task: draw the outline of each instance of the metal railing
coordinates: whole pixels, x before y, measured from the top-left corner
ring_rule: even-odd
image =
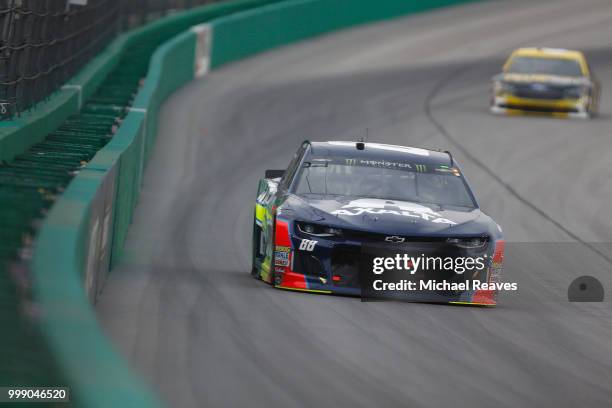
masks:
[[[220,1],[216,0],[0,0],[0,120],[10,120],[50,95],[60,87],[113,39],[120,30],[130,29],[153,20],[173,11]]]

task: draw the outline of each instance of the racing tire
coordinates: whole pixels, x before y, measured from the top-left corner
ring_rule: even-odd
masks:
[[[254,279],[259,280],[261,280],[261,275],[260,271],[256,266],[256,260],[255,262],[256,256],[256,248],[255,244],[256,240],[255,240],[257,232],[257,225],[254,218],[253,223],[253,227],[252,260],[252,264],[251,275]]]
[[[598,98],[596,95],[592,94],[589,98],[588,106],[587,107],[586,111],[587,117],[588,119],[592,119],[598,116],[598,112],[599,104]]]

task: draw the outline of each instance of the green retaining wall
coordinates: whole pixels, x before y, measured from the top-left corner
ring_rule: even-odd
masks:
[[[111,255],[112,265],[120,256],[138,197],[143,168],[154,144],[157,128],[157,116],[160,105],[171,93],[194,77],[195,35],[191,32],[186,32],[167,42],[153,55],[144,88],[140,91],[129,114],[113,139],[92,161],[91,166],[106,166],[115,161],[120,161],[114,236]],[[186,13],[176,14],[148,25],[136,35],[143,36],[154,36],[161,39],[167,38],[173,33],[222,16],[279,2],[280,0],[238,0],[199,8]]]
[[[115,58],[110,58],[103,67],[108,74],[116,65],[122,53],[138,40],[159,40],[160,46],[151,58],[150,69],[131,109],[113,138],[72,181],[53,207],[41,228],[36,240],[31,268],[34,281],[34,294],[37,305],[44,312],[40,316],[41,330],[61,372],[70,385],[75,406],[98,407],[154,407],[160,404],[156,397],[130,370],[100,329],[83,283],[101,258],[100,254],[108,250],[114,258],[120,251],[138,198],[144,164],[154,142],[157,125],[157,113],[160,105],[167,96],[194,76],[196,35],[189,30],[173,38],[177,32],[184,31],[193,25],[225,14],[271,3],[275,0],[241,0],[198,8],[186,13],[176,14],[123,35],[113,43]],[[59,123],[79,108],[62,102],[61,96],[49,102],[71,112],[60,115],[57,110],[47,110],[45,114],[33,112],[46,120]],[[108,199],[112,202],[113,226],[104,234],[97,221],[103,221],[100,209]],[[32,140],[42,140],[43,134]],[[49,126],[38,132],[45,133]]]
[[[189,30],[165,42],[170,35],[207,20],[212,28],[212,68],[279,46],[342,28],[434,8],[467,2],[472,0],[312,0],[239,0],[200,8],[171,16],[124,35],[116,41],[119,53],[139,38],[158,38],[161,45],[152,57],[148,74],[131,110],[113,138],[72,182],[53,208],[42,227],[36,242],[32,265],[36,299],[43,313],[41,317],[42,330],[59,365],[69,382],[78,406],[97,407],[125,406],[142,407],[157,406],[159,402],[146,386],[133,375],[101,331],[83,285],[83,276],[88,277],[103,253],[110,251],[111,264],[120,256],[138,196],[144,167],[155,140],[159,107],[171,93],[194,77],[196,34]],[[100,233],[100,221],[104,221],[104,206],[111,207],[112,227],[101,225],[109,234]],[[118,60],[109,58],[109,67]]]
[[[169,94],[185,83],[194,78],[194,62],[196,38],[194,33],[186,31],[161,46],[152,58],[147,79],[147,86],[138,94],[131,111],[113,139],[93,160],[89,167],[100,169],[110,168],[118,160],[118,187],[115,205],[115,234],[112,246],[112,260],[115,261],[120,255],[127,233],[127,228],[131,222],[132,214],[137,202],[142,178],[143,166],[150,154],[157,131],[157,118],[159,107]]]
[[[214,41],[211,59],[211,67],[215,68],[227,63],[241,59],[266,50],[337,30],[353,26],[420,12],[446,6],[462,4],[479,0],[311,0],[292,0],[230,15],[213,21]]]

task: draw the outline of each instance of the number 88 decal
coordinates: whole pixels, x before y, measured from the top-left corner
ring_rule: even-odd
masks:
[[[299,250],[306,251],[313,251],[318,241],[305,239],[302,239],[300,244],[299,246]]]

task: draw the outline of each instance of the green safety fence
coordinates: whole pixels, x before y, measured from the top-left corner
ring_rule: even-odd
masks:
[[[95,298],[110,266],[119,258],[138,198],[144,168],[155,140],[159,108],[168,95],[195,76],[197,52],[202,45],[197,34],[185,29],[202,22],[209,22],[212,38],[211,67],[215,68],[266,50],[345,27],[469,1],[465,0],[381,0],[374,2],[359,0],[240,0],[205,7],[167,17],[121,37],[110,47],[111,52],[80,87],[65,89],[64,99],[47,112],[48,125],[36,120],[39,132],[57,123],[46,135],[32,137],[17,148],[13,138],[0,136],[0,155],[13,159],[6,166],[10,181],[17,175],[32,174],[33,178],[25,177],[23,183],[34,180],[31,195],[18,198],[23,204],[23,220],[44,220],[42,227],[26,222],[6,236],[14,245],[8,250],[18,250],[18,242],[30,239],[38,232],[31,267],[34,285],[30,303],[44,313],[34,314],[44,341],[36,347],[54,358],[46,360],[57,378],[68,383],[79,406],[156,406],[160,402],[130,371],[98,327],[90,301]],[[18,290],[1,294],[0,301],[12,304]],[[2,150],[3,142],[11,139],[13,148]],[[51,159],[45,162],[36,155],[41,151]],[[139,79],[145,76],[144,85],[139,88]],[[0,211],[11,211],[5,206]],[[16,231],[26,225],[28,229]]]

